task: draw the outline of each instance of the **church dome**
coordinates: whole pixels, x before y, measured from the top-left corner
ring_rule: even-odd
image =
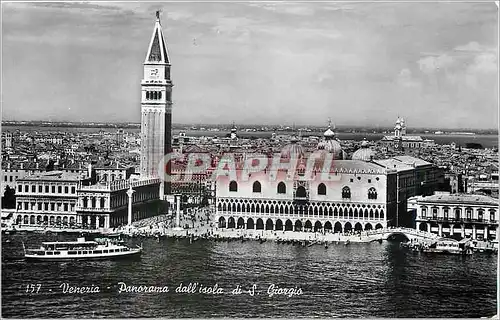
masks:
[[[354,160],[371,161],[375,154],[375,153],[370,147],[369,149],[368,143],[365,139],[361,144],[361,148],[354,152],[352,156],[352,160]]]
[[[324,133],[325,134],[323,134],[325,138],[332,138],[336,135],[335,134],[331,129],[330,126]]]
[[[296,139],[292,139],[291,143],[287,145],[282,149],[281,154],[281,158],[284,159],[299,159],[303,158],[305,154],[304,149],[300,144],[298,144]]]
[[[317,149],[320,150],[325,150],[326,152],[333,153],[334,155],[334,159],[340,159],[342,156],[342,148],[340,144],[337,140],[333,139],[329,140],[324,140],[318,143]]]

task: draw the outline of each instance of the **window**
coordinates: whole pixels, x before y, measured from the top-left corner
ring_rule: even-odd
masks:
[[[36,187],[37,186],[33,185],[31,187],[31,192],[34,193],[36,192]]]
[[[352,177],[350,180],[351,184],[354,180]]]
[[[25,185],[24,192],[29,192],[29,185]]]
[[[7,182],[7,176],[5,174],[4,179],[4,181]]]
[[[368,194],[368,199],[377,199],[377,192],[375,188],[371,187],[370,189],[369,187]]]
[[[481,221],[483,220],[484,212],[485,211],[481,209],[479,210],[478,211],[478,220]]]
[[[344,188],[343,186],[342,193],[342,198],[345,199],[350,199],[351,197],[351,195],[350,188],[346,186]]]
[[[28,210],[29,204],[28,202],[24,202],[24,210]]]
[[[426,207],[422,207],[421,210],[422,218],[426,218],[427,213],[427,209]]]
[[[68,211],[68,204],[66,203],[64,203],[64,211]]]
[[[490,210],[490,219],[491,221],[495,221],[496,220],[495,217],[495,210]]]
[[[12,182],[13,182],[13,176],[9,176],[9,181]]]
[[[280,194],[285,194],[286,192],[286,187],[285,183],[281,182],[280,182],[277,187],[277,193]]]
[[[444,219],[447,220],[448,220],[449,216],[449,208],[445,208],[443,209]]]
[[[236,181],[231,181],[229,185],[229,191],[232,192],[237,192],[238,190],[238,186]]]
[[[50,204],[51,210],[51,211],[55,211],[55,204],[53,203]]]
[[[317,189],[318,195],[326,195],[326,187],[324,183],[320,183],[318,186],[318,191]]]
[[[49,206],[48,203],[44,203],[44,210],[48,211]]]
[[[49,193],[49,186],[45,186],[45,193]]]
[[[368,179],[368,183],[371,183],[371,179]]]
[[[22,187],[20,184],[18,187],[18,192],[22,192]]]
[[[71,188],[71,192],[73,195],[76,191],[75,187],[73,185]]]
[[[64,193],[68,193],[68,188],[69,190],[68,186],[65,186],[64,191]]]
[[[42,203],[38,203],[38,209],[37,207],[38,211],[40,211],[42,210]]]
[[[54,193],[57,192],[55,191],[55,189],[56,191],[55,186],[52,186],[51,190],[53,194]]]
[[[261,191],[261,185],[259,181],[255,181],[253,184],[253,192],[256,193],[260,193]]]
[[[62,186],[58,186],[58,193],[62,193]]]
[[[437,219],[438,208],[434,207],[433,209],[432,207],[432,215],[433,219]]]
[[[42,189],[43,189],[41,185],[39,185],[38,190],[39,193],[42,193]]]

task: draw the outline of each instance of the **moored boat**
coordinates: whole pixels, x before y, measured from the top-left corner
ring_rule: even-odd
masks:
[[[84,237],[76,239],[78,241],[60,242],[43,242],[39,248],[33,249],[26,249],[23,242],[24,255],[27,260],[51,261],[72,260],[80,259],[83,260],[106,259],[110,259],[123,257],[140,255],[142,251],[142,246],[134,248],[128,247],[119,241],[113,241],[109,239],[96,239],[97,241],[86,241]]]
[[[443,238],[438,241],[434,244],[428,247],[424,247],[422,251],[428,253],[448,254],[459,255],[468,255],[472,254],[472,249],[469,244],[470,240],[469,239],[465,239],[461,241],[457,241],[453,239],[449,239]]]

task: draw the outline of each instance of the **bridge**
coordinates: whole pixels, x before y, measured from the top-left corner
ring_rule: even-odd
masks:
[[[380,240],[378,239],[386,240],[393,236],[397,235],[401,235],[405,237],[409,240],[418,240],[435,241],[440,238],[437,234],[431,233],[426,231],[422,231],[410,228],[398,227],[388,228],[378,229],[367,231],[367,236],[375,238],[372,240]]]

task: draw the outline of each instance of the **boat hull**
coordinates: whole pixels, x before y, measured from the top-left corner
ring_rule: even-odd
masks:
[[[53,256],[55,255],[50,256],[46,255],[37,255],[25,254],[25,259],[29,261],[62,261],[85,260],[110,260],[121,259],[126,258],[139,257],[143,250],[131,250],[126,252],[121,252],[114,254],[97,254],[75,255],[59,255]]]

